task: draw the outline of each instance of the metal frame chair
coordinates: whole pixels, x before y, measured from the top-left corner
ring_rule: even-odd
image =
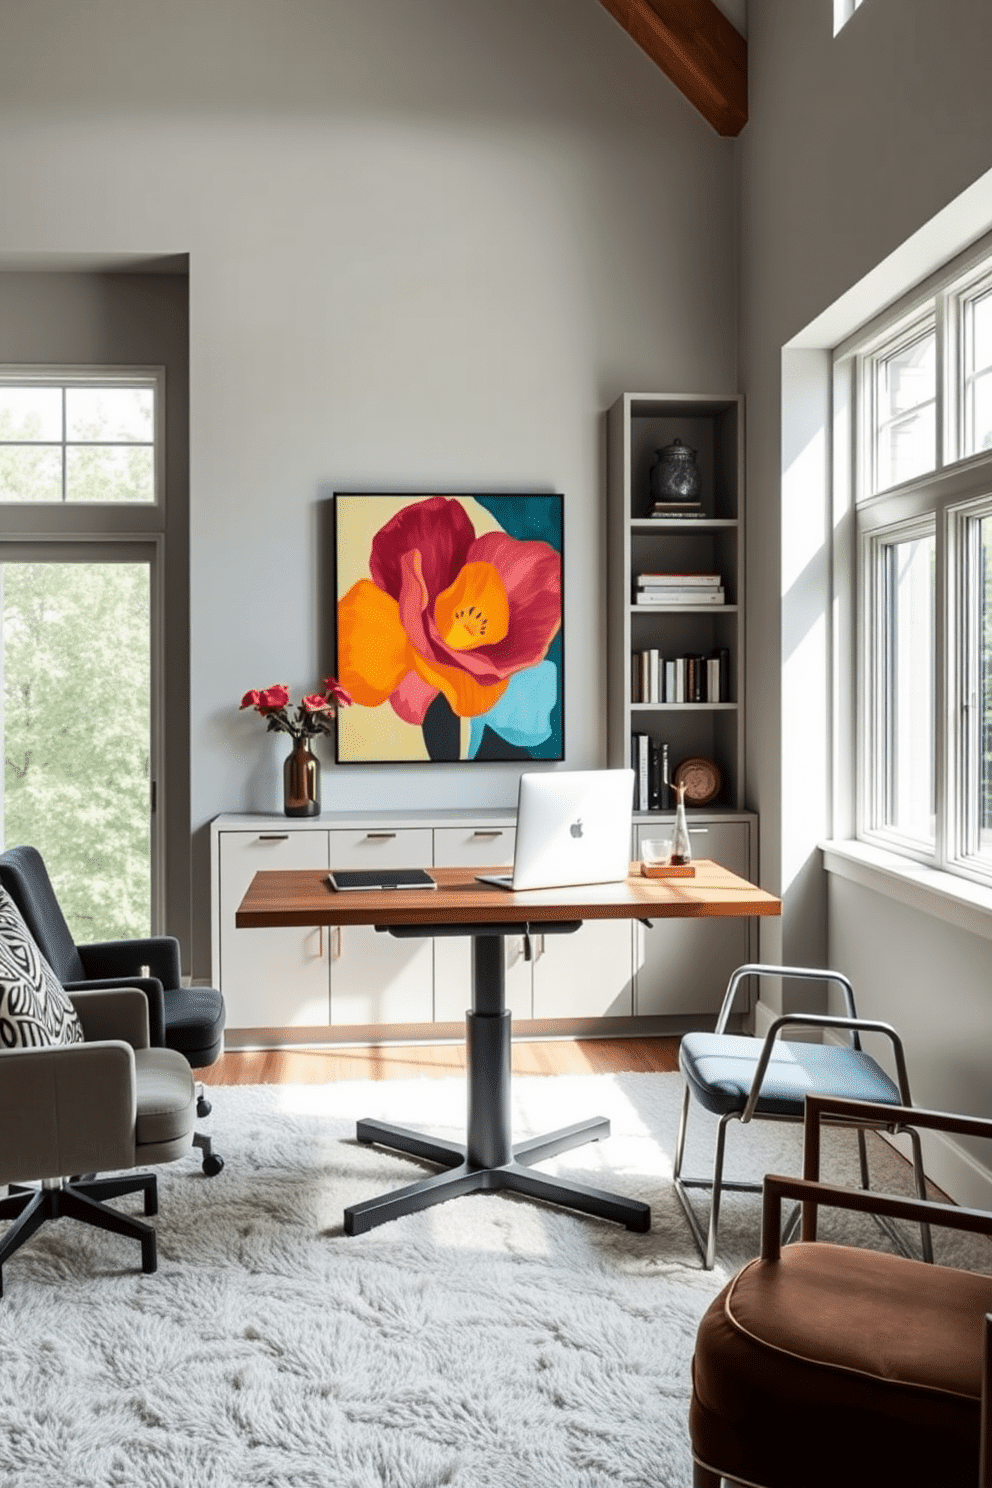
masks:
[[[731,976],[714,1032],[685,1034],[680,1049],[680,1064],[685,1084],[673,1166],[675,1190],[706,1269],[715,1264],[721,1197],[724,1190],[761,1193],[761,1182],[726,1180],[723,1175],[727,1126],[730,1121],[775,1120],[802,1124],[806,1094],[872,1099],[877,1104],[912,1107],[905,1055],[899,1035],[890,1024],[858,1018],[852,984],[846,976],[834,970],[753,963],[738,967]],[[748,978],[772,977],[834,984],[842,989],[847,1016],[812,1013],[788,1013],[775,1018],[763,1039],[726,1033],[739,987]],[[683,1177],[682,1168],[690,1107],[694,1095],[718,1120],[712,1177]],[[849,1033],[850,1046],[779,1043],[779,1034],[794,1027]],[[892,1047],[897,1073],[897,1083],[861,1048],[860,1034],[871,1032],[887,1037]],[[927,1197],[919,1133],[902,1122],[876,1124],[910,1137],[917,1194]],[[693,1188],[712,1192],[705,1232],[686,1192]],[[858,1128],[861,1185],[866,1191],[870,1186],[864,1127]],[[900,1233],[883,1216],[878,1219],[899,1249],[908,1254]],[[923,1258],[933,1260],[929,1229],[922,1224],[921,1239]],[[787,1225],[787,1236],[793,1234],[799,1218],[798,1210]],[[775,1058],[777,1048],[788,1050],[790,1063]],[[703,1065],[715,1071],[707,1078]]]

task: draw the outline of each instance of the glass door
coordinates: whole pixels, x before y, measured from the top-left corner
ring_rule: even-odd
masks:
[[[147,936],[157,920],[156,762],[154,608],[156,544],[90,543],[47,545],[0,543],[0,734],[5,762],[0,790],[0,839],[5,847],[29,842],[41,851],[76,942]]]

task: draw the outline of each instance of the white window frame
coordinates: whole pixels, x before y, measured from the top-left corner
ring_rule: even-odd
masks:
[[[34,365],[0,364],[0,384],[59,386],[154,386],[155,502],[128,503],[40,502],[0,502],[0,557],[5,561],[127,561],[133,553],[134,561],[149,562],[151,609],[151,779],[153,786],[151,821],[151,933],[160,933],[165,927],[165,874],[167,801],[165,759],[166,641],[165,558],[167,523],[165,442],[166,375],[163,366]]]
[[[934,408],[935,430],[935,470],[941,466],[943,450],[944,396],[939,369],[942,337],[936,316],[930,311],[912,316],[893,333],[871,344],[859,357],[860,401],[864,429],[871,432],[871,438],[860,441],[863,452],[860,489],[867,494],[876,495],[892,490],[894,486],[880,487],[878,483],[879,452],[877,439],[879,420],[877,388],[880,365],[931,333],[935,338],[938,372],[935,382]],[[901,414],[886,421],[886,427],[909,416],[914,410],[908,409]],[[923,479],[923,475],[911,479]]]
[[[976,560],[973,523],[992,514],[992,451],[963,456],[965,441],[963,310],[968,301],[992,286],[992,240],[986,238],[838,348],[834,352],[835,370],[849,369],[855,379],[852,463],[856,564],[855,740],[856,748],[855,832],[858,839],[874,847],[992,888],[992,863],[977,856],[978,785],[977,730],[971,695],[977,656]],[[935,539],[935,840],[933,848],[885,828],[881,669],[875,663],[880,628],[880,556],[883,545],[930,529]],[[934,326],[937,360],[935,470],[881,491],[874,491],[875,382],[877,362],[919,336],[929,322]]]
[[[887,634],[884,551],[893,544],[932,537],[939,549],[934,514],[925,512],[909,518],[876,526],[866,524],[862,531],[860,568],[862,593],[860,611],[863,618],[860,673],[873,684],[884,680],[885,664],[879,659]],[[887,699],[883,685],[870,685],[865,689],[864,706],[861,711],[862,737],[858,755],[862,770],[859,793],[864,836],[903,854],[931,862],[935,853],[929,844],[885,825],[887,778],[885,754],[887,735],[885,715]],[[939,632],[939,608],[935,601],[935,645],[934,688],[938,685],[940,645]],[[935,737],[934,745],[938,808],[936,815],[939,823],[939,737]]]
[[[962,597],[977,590],[980,579],[980,555],[978,549],[978,528],[983,519],[992,520],[992,492],[949,511],[949,522],[953,524],[952,538],[955,555],[954,592],[951,597],[961,649],[961,663],[955,672],[951,712],[955,723],[955,760],[960,776],[960,786],[955,795],[958,817],[953,843],[955,867],[968,873],[978,856],[977,823],[976,813],[967,811],[966,801],[980,802],[980,722],[978,706],[978,674],[981,646],[979,633],[980,619],[977,606],[964,604]],[[987,865],[987,877],[992,881],[992,862]]]
[[[38,520],[46,526],[74,528],[87,520],[87,514],[99,511],[152,514],[151,520],[132,518],[124,524],[129,530],[140,524],[143,530],[162,528],[165,515],[165,368],[160,366],[75,366],[3,364],[0,368],[0,386],[16,386],[96,388],[151,387],[154,393],[153,447],[154,497],[152,502],[94,503],[58,500],[53,502],[0,502],[5,528],[12,513],[40,513]],[[66,441],[63,427],[63,466],[66,448],[74,442]]]
[[[964,452],[967,444],[968,401],[967,390],[968,374],[965,367],[965,338],[963,332],[963,320],[966,306],[972,301],[992,293],[992,267],[988,273],[969,278],[967,284],[953,295],[954,317],[957,326],[962,327],[958,343],[953,349],[956,357],[957,373],[955,381],[960,391],[960,406],[957,413],[957,448]],[[980,457],[984,453],[980,451],[968,458]]]

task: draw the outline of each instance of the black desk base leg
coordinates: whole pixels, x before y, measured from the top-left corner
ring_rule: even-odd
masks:
[[[508,1189],[539,1200],[616,1222],[640,1234],[650,1229],[650,1207],[644,1203],[588,1186],[533,1172],[530,1165],[582,1144],[610,1136],[609,1120],[593,1118],[516,1145],[509,1161],[493,1168],[469,1162],[464,1146],[432,1140],[417,1132],[368,1119],[357,1122],[357,1140],[383,1146],[444,1165],[447,1170],[393,1192],[344,1209],[344,1228],[347,1235],[363,1234],[381,1224],[467,1193]]]
[[[411,1130],[366,1118],[358,1122],[356,1133],[359,1142],[375,1143],[440,1165],[445,1171],[383,1196],[348,1207],[344,1212],[344,1228],[347,1235],[361,1234],[385,1222],[467,1193],[495,1190],[508,1190],[625,1225],[631,1231],[646,1232],[650,1227],[649,1205],[584,1185],[532,1172],[531,1165],[593,1140],[605,1139],[610,1133],[609,1121],[596,1117],[518,1144],[512,1144],[510,1116],[511,1017],[504,1005],[503,937],[491,927],[461,927],[460,932],[473,936],[473,1008],[466,1017],[468,1122],[466,1144],[443,1142]]]

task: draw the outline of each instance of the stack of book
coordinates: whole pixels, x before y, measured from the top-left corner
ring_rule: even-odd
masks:
[[[664,657],[658,648],[650,648],[632,653],[631,703],[714,703],[730,701],[730,653],[727,647],[713,649],[708,656],[695,653],[669,658]]]
[[[634,793],[633,808],[638,811],[659,810],[670,810],[674,804],[670,782],[669,747],[668,742],[658,742],[644,732],[636,732],[631,735],[631,764],[634,771]]]
[[[640,605],[687,607],[721,605],[725,604],[725,595],[720,574],[703,573],[653,573],[647,572],[636,575],[635,604]]]
[[[663,501],[659,500],[652,503],[648,513],[651,518],[702,518],[704,514],[701,501],[697,500],[673,501]]]

